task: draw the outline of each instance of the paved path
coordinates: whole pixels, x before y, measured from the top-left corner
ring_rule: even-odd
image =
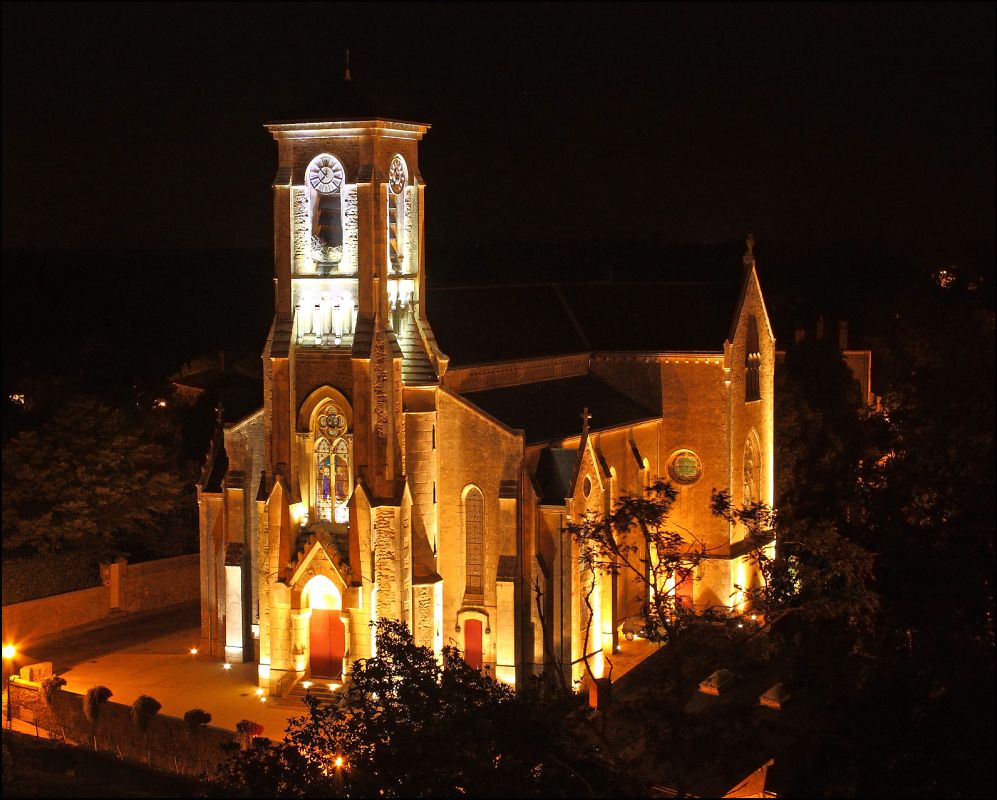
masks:
[[[198,639],[199,607],[196,603],[151,614],[122,614],[119,620],[107,624],[84,626],[35,642],[28,641],[22,644],[17,659],[19,665],[52,660],[55,672],[60,673],[73,666],[125,647],[173,633],[195,629],[188,647],[196,646]]]
[[[114,702],[130,704],[141,694],[152,696],[162,704],[161,713],[181,718],[188,709],[200,708],[212,714],[212,724],[232,731],[239,720],[248,719],[263,724],[265,736],[276,739],[282,738],[289,716],[303,715],[307,708],[300,702],[267,698],[264,703],[256,693],[256,663],[234,664],[227,671],[219,660],[207,657],[190,655],[191,642],[197,642],[198,628],[189,628],[146,641],[126,646],[76,665],[60,673],[67,681],[67,689],[81,693],[96,685],[104,685],[112,690]]]
[[[192,708],[201,708],[212,714],[212,724],[229,729],[242,719],[250,719],[263,724],[266,736],[282,739],[288,717],[305,713],[306,707],[300,702],[269,698],[263,703],[256,693],[256,664],[234,664],[226,671],[219,660],[189,654],[199,640],[199,608],[191,606],[149,615],[123,615],[120,621],[110,626],[76,630],[40,641],[25,643],[17,658],[17,666],[43,661],[52,661],[55,672],[67,680],[67,690],[81,693],[98,684],[111,688],[113,702],[130,704],[141,694],[151,695],[162,704],[161,713],[179,717]]]

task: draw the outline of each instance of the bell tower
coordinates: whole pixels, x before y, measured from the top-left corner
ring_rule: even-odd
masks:
[[[321,384],[329,384],[347,396],[353,408],[353,470],[377,496],[392,494],[402,477],[402,386],[435,384],[446,357],[438,353],[422,304],[425,286],[424,257],[424,183],[420,174],[418,146],[429,125],[370,115],[347,76],[336,115],[325,119],[276,122],[265,125],[278,145],[278,165],[274,183],[275,321],[264,357],[267,364],[268,477],[301,473],[303,464],[293,444],[297,412],[308,393]]]
[[[264,406],[260,421],[262,478],[257,490],[259,571],[260,677],[277,694],[288,677],[373,653],[369,621],[384,617],[414,621],[417,597],[428,594],[435,610],[443,579],[427,583],[426,575],[435,575],[435,551],[421,543],[435,527],[435,395],[448,358],[439,351],[425,314],[424,184],[419,169],[419,143],[430,126],[372,114],[346,74],[327,118],[272,122],[265,126],[277,143],[278,163],[273,183],[275,317],[263,352]],[[319,596],[310,581],[317,575],[334,588]],[[420,476],[408,475],[406,459],[413,452]],[[329,663],[328,641],[340,642]],[[443,630],[434,617],[432,631]]]

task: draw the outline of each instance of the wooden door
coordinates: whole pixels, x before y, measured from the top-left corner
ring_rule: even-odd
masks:
[[[482,669],[482,623],[478,620],[471,619],[464,622],[464,653],[465,659],[469,665],[476,669]]]
[[[691,569],[683,579],[679,580],[675,588],[676,606],[691,610],[693,606],[694,577]]]
[[[345,624],[341,617],[338,613],[330,612],[329,625],[331,668],[330,678],[342,679],[344,662],[346,650],[346,635]]]
[[[333,644],[331,634],[331,620],[333,612],[322,609],[312,609],[310,624],[310,671],[312,676],[319,677],[333,677]]]

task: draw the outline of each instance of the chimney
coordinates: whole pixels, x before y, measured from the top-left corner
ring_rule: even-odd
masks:
[[[848,321],[839,321],[838,326],[838,347],[843,351],[848,349]]]

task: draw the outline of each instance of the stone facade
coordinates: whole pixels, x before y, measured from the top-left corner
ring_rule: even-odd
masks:
[[[429,126],[381,119],[270,124],[280,158],[274,188],[276,314],[264,351],[264,408],[224,429],[199,486],[201,534],[202,650],[229,661],[257,661],[261,686],[278,695],[303,676],[343,681],[353,661],[377,652],[370,622],[389,617],[407,622],[419,643],[437,650],[451,643],[510,685],[556,663],[575,682],[586,674],[585,659],[598,678],[626,617],[639,613],[642,599],[630,582],[585,574],[564,524],[611,509],[615,501],[683,468],[696,473],[680,485],[673,520],[705,542],[708,552],[693,589],[696,606],[738,607],[737,589],[755,579],[735,546],[744,534],[708,513],[711,488],[772,503],[773,339],[749,246],[737,301],[721,310],[730,327],[716,332],[709,349],[639,343],[625,351],[587,346],[536,357],[451,365],[425,313],[424,185],[417,146]],[[593,391],[608,409],[590,422],[578,418]],[[515,402],[518,390],[561,401]],[[664,296],[660,314],[681,313]],[[338,170],[342,185],[322,183]],[[564,387],[583,387],[564,401]]]

